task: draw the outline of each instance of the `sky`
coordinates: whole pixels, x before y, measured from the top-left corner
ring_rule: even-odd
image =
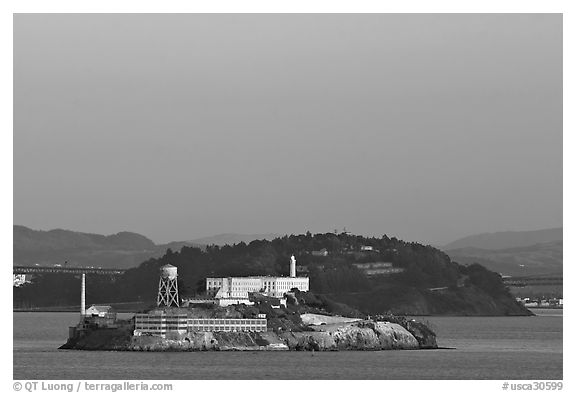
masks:
[[[356,234],[396,236],[405,240],[439,245],[475,233],[562,227],[562,15],[556,14],[18,14],[14,15],[14,223],[44,230],[59,228],[105,234],[127,231],[138,232],[159,243],[226,233],[315,233],[346,229]]]

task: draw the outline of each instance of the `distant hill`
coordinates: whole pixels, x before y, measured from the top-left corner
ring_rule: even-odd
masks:
[[[443,250],[451,250],[469,248],[476,248],[490,250],[506,249],[526,247],[542,243],[562,242],[563,238],[563,228],[548,229],[532,231],[513,231],[490,233],[486,233],[475,235],[465,237],[452,242],[442,247]]]
[[[504,275],[517,276],[552,275],[562,276],[563,266],[563,241],[557,241],[555,242],[541,243],[523,247],[492,250],[470,247],[446,251],[452,260],[459,263],[467,264],[478,263],[489,269]]]
[[[153,250],[156,246],[151,240],[140,234],[129,232],[121,232],[109,236],[70,231],[71,230],[56,229],[47,231],[35,230],[23,226],[13,225],[14,243],[16,249],[58,250],[67,249],[80,249],[84,248],[101,249],[117,248],[127,250]]]
[[[197,245],[191,242],[174,242],[164,245],[157,245],[145,236],[130,232],[121,232],[111,235],[92,234],[60,229],[46,231],[30,229],[24,226],[13,225],[13,245],[14,255],[13,264],[18,265],[45,265],[62,264],[67,261],[69,266],[83,266],[129,268],[137,266],[143,261],[164,255],[168,247],[177,252],[181,247]]]
[[[197,239],[190,241],[193,243],[207,245],[216,245],[220,246],[238,244],[242,242],[247,244],[255,240],[271,240],[278,237],[282,236],[282,235],[270,233],[266,234],[244,234],[230,233],[221,234]]]
[[[175,241],[165,244],[158,245],[143,235],[131,232],[121,232],[111,235],[92,234],[61,229],[56,229],[45,231],[32,229],[19,225],[13,225],[13,233],[14,265],[47,265],[62,264],[67,260],[69,266],[88,266],[101,267],[132,268],[151,258],[161,257],[169,248],[173,251],[178,251],[185,246],[192,246],[204,249],[206,245],[231,245],[243,242],[247,244],[254,240],[270,240],[279,236],[275,234],[243,234],[229,233],[212,236],[189,241]]]

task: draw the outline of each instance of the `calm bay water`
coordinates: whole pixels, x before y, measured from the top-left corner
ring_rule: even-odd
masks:
[[[144,353],[126,352],[57,350],[67,340],[68,328],[77,322],[79,316],[74,313],[13,313],[13,374],[15,379],[318,379],[563,379],[562,354],[562,310],[537,310],[537,317],[421,317],[417,319],[427,321],[437,333],[440,346],[454,348],[437,350],[362,352],[358,351],[328,352],[228,352]]]

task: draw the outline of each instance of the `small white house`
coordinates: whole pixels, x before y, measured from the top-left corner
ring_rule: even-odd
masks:
[[[92,305],[86,310],[83,318],[85,323],[92,324],[102,327],[107,328],[111,328],[115,327],[117,314],[115,310],[111,306],[107,305]]]
[[[112,307],[108,305],[91,305],[86,311],[86,315],[89,316],[95,316],[105,318],[103,317],[108,317],[112,314],[116,314]]]

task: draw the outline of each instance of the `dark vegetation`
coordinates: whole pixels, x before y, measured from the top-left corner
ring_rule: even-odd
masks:
[[[154,302],[157,291],[159,267],[168,263],[178,267],[178,284],[182,298],[202,294],[206,277],[261,275],[288,275],[290,255],[295,254],[299,266],[307,268],[312,292],[304,304],[321,303],[325,311],[342,315],[353,314],[355,309],[368,314],[456,314],[485,315],[530,314],[527,310],[516,303],[500,280],[500,276],[478,265],[465,266],[452,262],[446,254],[435,248],[387,237],[369,238],[347,234],[307,234],[286,236],[271,241],[261,240],[229,246],[208,246],[203,250],[193,247],[183,247],[178,253],[169,249],[162,257],[149,259],[119,277],[87,276],[87,303]],[[14,308],[79,304],[79,279],[73,276],[61,275],[37,275],[30,284],[14,289]],[[402,273],[370,279],[352,263],[391,262],[393,266],[405,269]],[[310,251],[324,249],[328,250],[328,256],[313,256]],[[360,251],[361,246],[372,246],[376,251]]]

